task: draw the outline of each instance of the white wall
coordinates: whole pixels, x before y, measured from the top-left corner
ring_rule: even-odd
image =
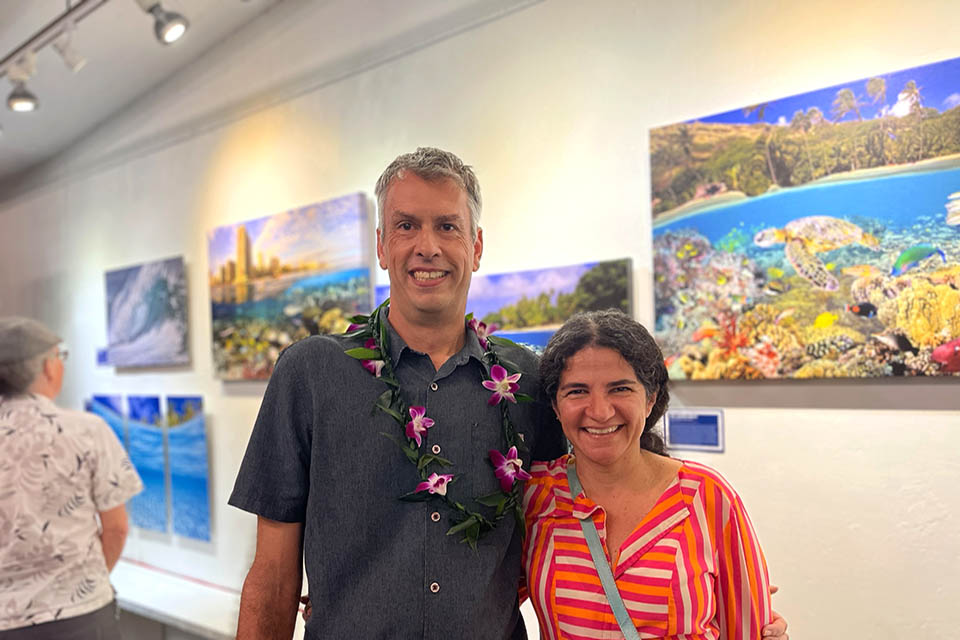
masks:
[[[49,174],[67,177],[0,201],[0,312],[40,316],[65,336],[73,353],[63,403],[76,406],[93,392],[202,393],[210,416],[215,536],[211,545],[134,531],[125,554],[209,581],[238,588],[252,556],[254,519],[225,505],[265,385],[222,383],[212,377],[205,235],[210,228],[359,190],[371,192],[378,173],[395,155],[424,144],[450,148],[476,167],[484,189],[485,273],[632,256],[639,319],[652,321],[648,128],[876,74],[959,56],[960,5],[953,0],[863,3],[809,2],[584,2],[549,0],[253,113],[214,123],[126,154],[121,162],[97,161],[95,151],[129,143],[132,122],[172,121],[158,94],[59,161]],[[847,384],[850,410],[750,410],[750,387],[728,386],[727,453],[697,457],[719,468],[741,492],[761,537],[774,581],[783,587],[774,600],[797,638],[943,638],[955,636],[953,609],[960,598],[960,467],[952,457],[960,448],[960,401],[949,411],[923,411],[925,388],[915,387],[904,411],[875,411],[857,399],[865,387]],[[93,366],[95,349],[105,342],[103,271],[175,254],[185,255],[189,276],[192,367],[118,373]],[[286,54],[305,51],[321,9],[295,2],[265,19],[283,20],[283,37],[260,45],[259,65],[281,64]],[[250,49],[236,38],[165,87],[180,101],[204,79],[208,95],[236,92],[228,69],[232,55]]]

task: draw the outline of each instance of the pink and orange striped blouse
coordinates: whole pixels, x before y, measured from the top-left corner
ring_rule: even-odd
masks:
[[[699,463],[684,462],[675,480],[622,545],[613,573],[625,604],[642,638],[672,638],[688,640],[743,640],[760,638],[760,628],[771,620],[767,566],[758,541],[739,496],[718,472]],[[524,563],[528,588],[544,640],[614,639],[623,637],[603,591],[578,519],[591,516],[606,550],[605,511],[582,493],[573,500],[565,474],[569,455],[551,462],[534,464],[524,494],[527,534],[524,545]]]

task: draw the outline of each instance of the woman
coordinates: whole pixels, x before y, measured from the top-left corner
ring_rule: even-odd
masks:
[[[108,424],[91,414],[62,410],[53,403],[61,388],[67,351],[59,348],[60,338],[38,322],[26,318],[0,317],[0,637],[4,640],[50,640],[88,638],[118,640],[120,636],[109,573],[121,554],[128,528],[125,502],[142,488],[142,483]]]
[[[581,313],[567,321],[550,340],[541,359],[540,378],[574,453],[552,462],[534,464],[524,494],[527,529],[524,557],[529,592],[544,638],[605,638],[630,637],[631,626],[645,637],[736,640],[761,637],[761,628],[771,620],[767,566],[751,524],[738,495],[717,472],[702,464],[666,457],[663,442],[653,428],[668,405],[667,374],[659,348],[644,327],[619,311]],[[596,559],[612,568],[612,580],[606,594],[587,542],[591,522],[598,533]],[[610,605],[622,597],[621,626]]]

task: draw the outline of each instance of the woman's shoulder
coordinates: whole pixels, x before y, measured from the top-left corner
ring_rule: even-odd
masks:
[[[681,484],[697,488],[701,494],[712,493],[718,494],[723,497],[725,501],[734,501],[740,498],[732,486],[722,474],[711,466],[698,462],[686,460],[682,460],[682,466],[679,473]]]
[[[528,484],[532,483],[545,484],[566,483],[567,462],[571,456],[565,455],[557,459],[548,461],[533,461],[530,470],[531,477],[527,482]]]

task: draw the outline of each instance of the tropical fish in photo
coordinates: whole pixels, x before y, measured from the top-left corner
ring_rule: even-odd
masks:
[[[875,249],[879,247],[878,239],[851,222],[828,216],[811,216],[792,220],[783,229],[769,228],[760,231],[754,237],[754,242],[757,246],[766,247],[784,243],[786,258],[798,273],[816,288],[832,291],[839,288],[839,281],[814,254],[856,243]]]
[[[941,364],[941,372],[955,373],[960,372],[960,338],[956,338],[935,348],[931,355],[931,359]]]
[[[827,328],[833,325],[838,319],[838,315],[830,312],[824,312],[819,314],[814,321],[813,326],[817,328]]]
[[[956,200],[949,203],[946,208],[947,210],[946,220],[945,221],[947,225],[953,226],[960,225],[960,200]]]
[[[793,316],[795,312],[795,308],[790,308],[786,309],[779,313],[775,320],[775,324],[778,325],[785,320]]]
[[[826,270],[831,271],[831,272],[835,270],[836,266],[835,262],[830,262],[825,265]]]
[[[716,281],[718,285],[722,286],[728,282],[728,278],[723,274],[718,274]]]
[[[890,275],[895,277],[901,275],[910,269],[918,266],[920,262],[938,253],[945,264],[947,261],[945,253],[940,249],[928,244],[919,244],[908,248],[901,253],[896,260],[891,270]]]
[[[914,346],[907,337],[900,334],[892,333],[885,333],[881,334],[871,334],[871,337],[893,351],[906,351],[914,354],[918,353],[918,349]]]
[[[771,280],[764,285],[763,292],[768,295],[778,295],[786,292],[790,288],[781,280]]]
[[[877,310],[876,306],[869,302],[857,302],[859,303],[845,305],[845,310],[860,316],[868,318],[873,318],[876,314]]]
[[[782,278],[784,274],[783,270],[777,267],[771,267],[767,269],[768,275],[773,279],[777,279]]]
[[[691,337],[691,341],[698,342],[707,338],[711,338],[719,332],[719,328],[711,323],[704,323],[701,327],[696,330]]]
[[[865,264],[860,264],[843,268],[841,273],[859,278],[866,278],[879,275],[883,275],[883,271],[873,265]]]

